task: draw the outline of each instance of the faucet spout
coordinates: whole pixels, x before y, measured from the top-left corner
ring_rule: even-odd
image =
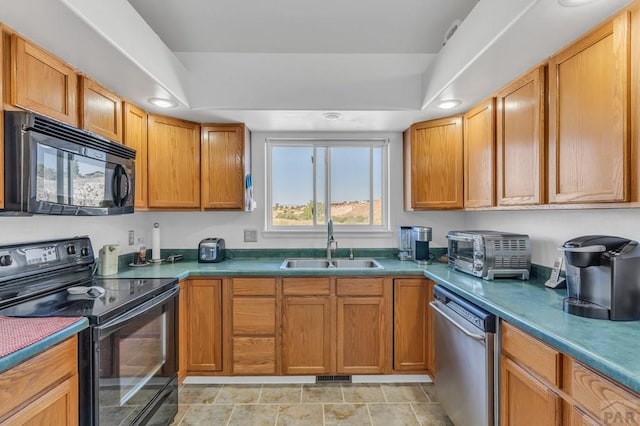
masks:
[[[337,241],[334,239],[333,232],[333,223],[331,219],[328,221],[327,228],[328,233],[327,236],[327,261],[331,262],[332,256],[332,251],[334,251],[337,249],[338,245]]]

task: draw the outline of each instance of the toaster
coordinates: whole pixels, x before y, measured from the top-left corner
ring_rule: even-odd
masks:
[[[203,263],[216,263],[224,260],[225,256],[225,240],[222,238],[206,238],[200,241],[198,249],[198,262]]]

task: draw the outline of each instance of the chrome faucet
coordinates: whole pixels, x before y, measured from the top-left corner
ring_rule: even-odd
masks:
[[[338,244],[333,235],[333,224],[332,220],[328,220],[328,226],[327,249],[327,260],[330,264],[331,263],[332,255],[332,251],[333,251],[337,250],[338,246]]]

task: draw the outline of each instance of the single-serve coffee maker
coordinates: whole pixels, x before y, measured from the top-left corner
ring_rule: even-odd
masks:
[[[411,228],[411,247],[413,260],[420,265],[427,265],[431,260],[429,250],[429,243],[432,239],[432,231],[431,227],[415,226]]]
[[[398,258],[401,260],[412,260],[413,256],[411,240],[412,236],[412,226],[400,226],[398,230]]]
[[[640,320],[640,248],[637,241],[612,236],[590,235],[575,238],[565,242],[560,250],[564,251],[568,297],[564,299],[563,306],[564,311],[576,315],[592,318],[616,320]]]

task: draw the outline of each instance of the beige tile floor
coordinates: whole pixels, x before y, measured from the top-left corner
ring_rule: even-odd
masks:
[[[293,425],[297,426],[316,425],[453,425],[435,399],[433,383],[401,384],[330,384],[280,385],[182,385],[179,392],[180,408],[173,425],[240,425],[244,426],[277,425]]]

